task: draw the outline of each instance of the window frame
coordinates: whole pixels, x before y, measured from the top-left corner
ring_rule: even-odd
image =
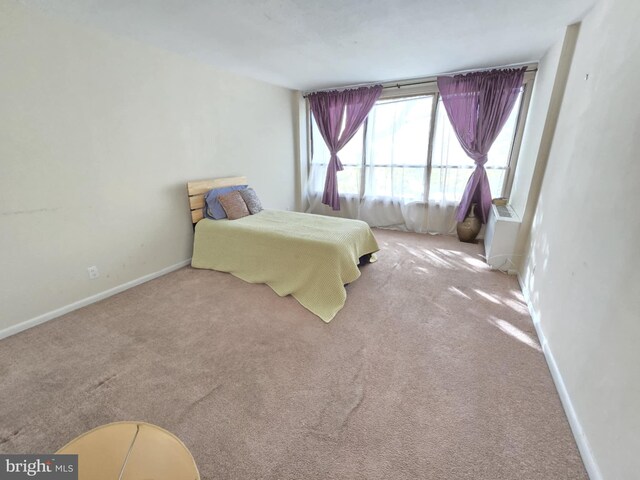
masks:
[[[381,100],[398,99],[398,100],[421,96],[433,96],[427,158],[427,166],[415,166],[407,165],[402,168],[426,168],[424,198],[429,199],[431,184],[433,148],[433,142],[436,130],[438,107],[440,103],[440,95],[435,78],[428,78],[403,85],[395,82],[383,85],[384,89],[376,104]],[[522,89],[521,99],[517,116],[515,133],[511,145],[507,163],[505,167],[486,167],[484,168],[505,170],[500,196],[493,192],[494,199],[496,196],[509,198],[512,190],[514,180],[528,112],[537,70],[537,64],[533,70],[525,72]],[[313,158],[313,129],[312,116],[308,100],[305,99],[307,131],[307,168],[308,176],[311,171]],[[367,166],[366,159],[366,150],[368,117],[362,126],[363,130],[362,141],[361,177],[359,199],[364,198],[365,179]],[[473,172],[473,167],[449,166],[446,169],[470,168]],[[355,197],[356,194],[345,194],[345,197]],[[381,168],[385,165],[375,165]]]

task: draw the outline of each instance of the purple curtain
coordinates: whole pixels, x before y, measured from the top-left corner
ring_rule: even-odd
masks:
[[[344,169],[338,157],[338,153],[352,138],[364,122],[382,91],[382,85],[370,87],[363,87],[351,90],[312,93],[307,97],[318,128],[330,152],[330,160],[328,164],[322,203],[331,206],[333,210],[340,210],[340,204],[337,180],[337,172]]]
[[[453,76],[438,77],[437,82],[440,94],[446,111],[460,144],[469,157],[474,160],[476,167],[467,184],[456,215],[457,221],[463,221],[472,203],[476,203],[478,207],[477,211],[482,223],[486,223],[491,205],[492,198],[488,178],[484,167],[488,159],[487,154],[508,118],[520,92],[526,67],[519,69],[494,70]]]

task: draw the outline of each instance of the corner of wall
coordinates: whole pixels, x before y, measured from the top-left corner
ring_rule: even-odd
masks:
[[[580,28],[580,23],[569,25],[566,29],[557,63],[557,65],[546,65],[545,68],[555,68],[552,84],[540,139],[536,145],[529,144],[528,148],[537,149],[534,156],[535,163],[527,193],[522,222],[517,243],[517,251],[520,255],[521,260],[518,270],[518,280],[549,368],[586,469],[592,480],[601,480],[601,474],[555,358],[544,331],[536,290],[536,259],[534,258],[532,245],[535,241],[535,222],[538,215],[539,198],[567,83]],[[536,100],[545,100],[544,95]]]
[[[562,42],[557,64],[554,71],[548,103],[541,106],[546,110],[544,114],[543,125],[539,139],[527,145],[527,148],[535,150],[530,155],[534,162],[532,174],[528,185],[522,187],[524,191],[526,200],[524,204],[524,210],[521,215],[522,221],[516,244],[516,256],[520,259],[518,270],[522,275],[526,269],[526,265],[529,260],[529,246],[534,218],[538,205],[538,200],[544,179],[545,172],[566,87],[581,24],[577,23],[567,26]],[[545,68],[554,68],[554,64],[546,67],[546,63],[541,62]],[[538,98],[533,101],[545,101],[545,98]]]

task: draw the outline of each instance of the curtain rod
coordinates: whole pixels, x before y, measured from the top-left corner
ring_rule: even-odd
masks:
[[[432,76],[421,80],[405,83],[395,82],[397,83],[381,82],[377,83],[383,85],[383,89],[400,88],[410,86],[433,84],[437,82],[437,76]],[[374,85],[372,82],[367,84],[360,84],[338,87],[333,87],[311,91],[307,91],[302,95],[306,98],[310,93],[338,90],[342,90]],[[489,69],[483,69],[478,71],[512,68],[518,68],[526,65],[527,69],[525,73],[538,71],[537,64],[525,64],[523,65],[513,65],[498,67],[493,67]],[[463,74],[472,72],[477,70],[467,70],[458,72],[446,73],[438,76],[447,76]]]
[[[383,89],[398,88],[406,87],[408,86],[423,85],[437,83],[437,77],[429,77],[431,78],[420,81],[405,83],[398,83],[387,85],[383,85]],[[537,67],[528,68],[524,73],[531,72],[537,72]],[[445,76],[455,75],[459,75],[461,73],[455,73],[451,74],[445,74]]]

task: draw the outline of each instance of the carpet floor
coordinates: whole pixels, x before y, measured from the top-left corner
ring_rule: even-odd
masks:
[[[463,244],[453,238],[375,230],[381,249],[378,262],[362,267],[362,277],[349,286],[346,307],[327,325],[289,297],[280,298],[266,285],[250,285],[228,274],[185,268],[0,341],[0,453],[50,453],[88,429],[113,421],[138,420],[160,425],[179,436],[193,453],[203,479],[587,479],[582,463],[515,278],[489,270],[481,258],[482,246]]]

